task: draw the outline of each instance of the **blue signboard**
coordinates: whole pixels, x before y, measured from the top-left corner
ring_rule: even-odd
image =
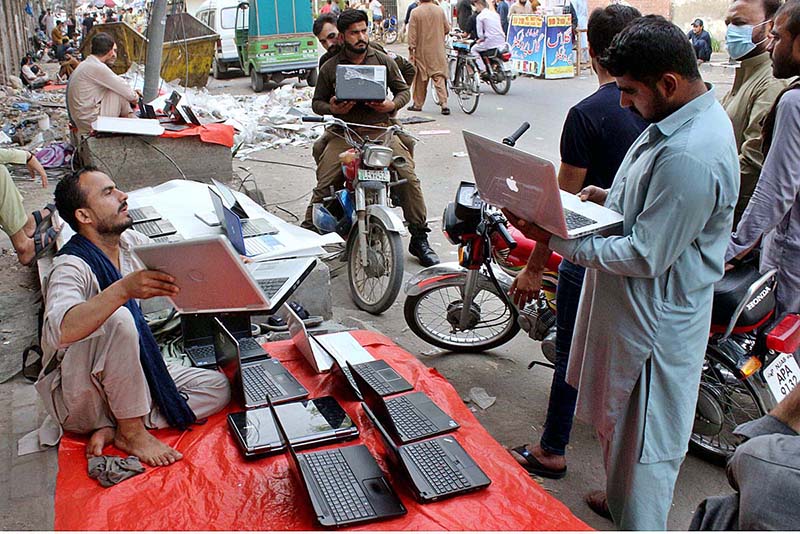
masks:
[[[570,15],[560,15],[558,16],[546,16],[546,27],[545,77],[549,79],[574,77],[572,38],[572,21]]]
[[[537,15],[513,15],[509,24],[507,39],[512,57],[512,66],[517,72],[539,76],[543,75],[543,66],[545,43],[545,36],[544,17]]]

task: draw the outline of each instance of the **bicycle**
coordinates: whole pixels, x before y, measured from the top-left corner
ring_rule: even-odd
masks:
[[[448,62],[449,76],[446,82],[447,89],[456,95],[459,106],[465,114],[472,114],[477,108],[480,96],[480,72],[475,60],[470,54],[470,49],[474,41],[453,39],[448,44]],[[434,103],[440,105],[434,88],[432,92]]]

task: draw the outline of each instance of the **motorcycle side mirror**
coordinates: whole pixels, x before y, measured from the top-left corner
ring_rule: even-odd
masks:
[[[408,166],[408,162],[405,157],[401,156],[396,156],[392,158],[392,164],[396,169],[400,169],[405,167]]]

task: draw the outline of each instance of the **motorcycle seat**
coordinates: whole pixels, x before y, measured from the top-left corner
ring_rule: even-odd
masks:
[[[761,276],[757,268],[751,265],[745,265],[726,272],[723,278],[715,284],[712,313],[712,332],[725,332],[737,308],[746,295],[749,287]],[[762,286],[757,289],[754,295],[744,308],[734,327],[734,332],[739,333],[752,331],[764,323],[773,313],[775,306],[774,288],[771,280],[767,280]]]
[[[493,48],[484,51],[480,51],[479,53],[481,57],[488,58],[494,57],[498,55],[498,50],[497,48]]]

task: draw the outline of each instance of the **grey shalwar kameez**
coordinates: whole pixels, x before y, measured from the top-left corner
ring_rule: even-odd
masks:
[[[595,426],[604,450],[609,508],[618,528],[635,530],[665,529],[677,472],[687,449],[710,322],[714,283],[723,276],[724,256],[738,194],[739,166],[731,123],[711,89],[662,120],[649,126],[629,149],[609,191],[606,206],[624,215],[622,235],[606,237],[595,235],[573,240],[552,238],[549,245],[571,262],[588,267],[570,354],[567,381],[578,389],[576,417]]]

